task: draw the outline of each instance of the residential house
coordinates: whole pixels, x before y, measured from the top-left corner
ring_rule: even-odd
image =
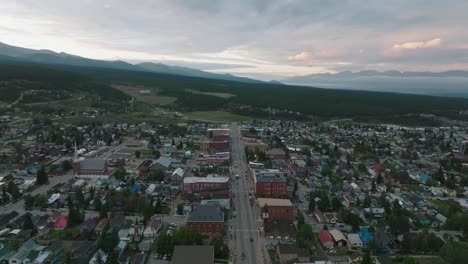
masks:
[[[28,256],[37,246],[36,242],[34,240],[30,239],[29,239],[19,248],[13,256],[9,258],[9,264],[23,264],[23,262]]]
[[[322,212],[317,208],[316,208],[313,213],[314,216],[318,222],[318,223],[322,223],[326,221],[326,219]]]
[[[18,212],[14,211],[11,212],[7,214],[1,215],[0,216],[0,230],[5,228],[6,226],[15,222],[19,217],[20,216]]]
[[[98,249],[94,254],[92,258],[90,259],[89,264],[95,264],[102,263],[106,263],[108,257],[106,253],[100,249]]]
[[[276,253],[278,261],[277,263],[279,264],[300,263],[310,262],[310,253],[308,249],[303,249],[296,247],[298,246],[287,244],[283,244],[279,243],[276,247]]]
[[[323,247],[328,248],[332,248],[334,244],[334,241],[332,235],[327,231],[322,229],[319,233],[319,239]]]
[[[80,226],[80,233],[86,235],[88,235],[92,233],[96,226],[99,222],[99,218],[95,217],[94,218],[90,218],[84,221]]]
[[[57,230],[61,230],[65,229],[68,224],[68,216],[62,214],[59,218],[54,224],[53,222],[53,229]]]
[[[159,231],[161,227],[162,223],[161,218],[157,216],[152,216],[147,223],[143,233],[144,238],[145,237],[150,237],[154,238]]]
[[[101,235],[102,233],[106,231],[109,225],[109,219],[105,218],[102,218],[95,227],[94,230],[97,235]]]
[[[345,246],[347,245],[347,241],[345,237],[341,231],[336,229],[332,229],[334,230],[329,231],[334,241],[335,245],[340,246]]]
[[[352,233],[348,234],[348,239],[350,246],[357,247],[363,247],[363,241],[361,239],[359,234],[357,233]]]

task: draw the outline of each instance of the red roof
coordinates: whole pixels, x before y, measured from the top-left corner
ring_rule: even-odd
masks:
[[[67,225],[68,221],[68,216],[64,215],[61,215],[59,219],[54,223],[53,227],[56,228],[63,228]]]
[[[332,235],[327,231],[325,230],[320,230],[319,234],[319,238],[323,245],[323,243],[332,243],[334,242],[333,239]]]

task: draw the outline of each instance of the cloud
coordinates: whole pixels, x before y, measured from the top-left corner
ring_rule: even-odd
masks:
[[[442,40],[439,38],[435,38],[427,41],[413,42],[408,42],[400,44],[396,44],[392,47],[395,49],[415,49],[426,48],[430,48],[438,46],[442,43]]]
[[[260,75],[261,70],[265,74],[261,76],[300,74],[306,74],[318,70],[332,70],[342,67],[355,71],[364,69],[433,70],[436,66],[468,68],[466,45],[468,38],[466,33],[468,0],[450,0],[450,6],[443,1],[427,0],[394,0],[390,3],[378,1],[358,0],[235,0],[175,0],[169,1],[161,0],[67,1],[45,0],[40,1],[22,0],[9,1],[0,0],[0,41],[19,46],[40,49],[49,49],[99,59],[119,59],[137,61],[164,61],[190,65],[209,70],[221,70],[231,73],[242,71],[246,75],[250,72]]]
[[[311,57],[310,53],[304,51],[297,54],[288,56],[288,60],[295,61],[305,61],[310,59]]]

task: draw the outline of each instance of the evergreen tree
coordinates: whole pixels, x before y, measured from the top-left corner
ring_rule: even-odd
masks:
[[[308,210],[309,208],[309,213],[313,213],[313,210],[314,212],[316,208],[315,199],[311,197],[309,201]]]
[[[44,167],[42,165],[37,171],[36,180],[36,184],[38,185],[42,185],[48,183],[48,176],[46,172]]]
[[[364,254],[362,259],[361,264],[372,264],[375,262],[373,262],[370,254],[370,250],[369,249],[365,249],[364,252]]]
[[[23,229],[27,230],[35,228],[34,227],[34,225],[32,220],[31,215],[30,213],[26,213],[24,216]]]

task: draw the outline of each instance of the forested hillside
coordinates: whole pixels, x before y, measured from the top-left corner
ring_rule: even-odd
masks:
[[[257,84],[159,74],[144,72],[97,68],[76,67],[55,65],[49,66],[26,64],[2,64],[0,68],[0,81],[19,80],[34,82],[36,86],[44,85],[51,89],[94,94],[108,100],[124,100],[129,99],[128,95],[110,86],[111,84],[128,85],[143,87],[156,87],[160,95],[178,98],[172,106],[186,111],[201,110],[228,110],[233,107],[246,106],[252,106],[258,108],[271,108],[295,111],[307,114],[322,116],[377,116],[412,113],[428,113],[455,112],[462,109],[468,109],[468,100],[460,98],[451,98],[389,93],[327,89],[271,84]],[[13,98],[18,94],[13,87],[4,86],[0,92],[7,98]],[[223,98],[209,93],[225,93],[233,96]]]

